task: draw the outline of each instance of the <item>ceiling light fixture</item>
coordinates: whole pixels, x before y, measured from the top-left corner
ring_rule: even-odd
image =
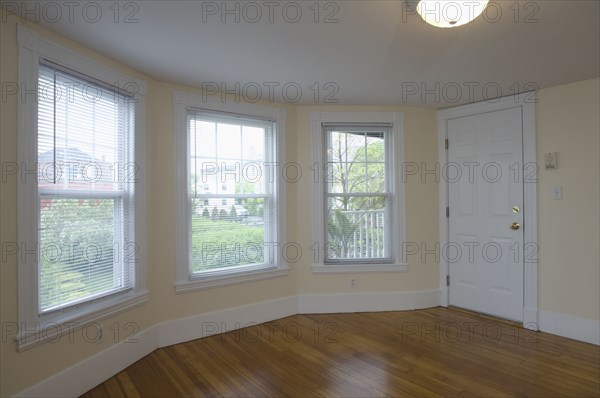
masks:
[[[434,26],[444,28],[448,28],[460,26],[469,23],[482,14],[490,0],[420,0],[415,8],[424,21]]]

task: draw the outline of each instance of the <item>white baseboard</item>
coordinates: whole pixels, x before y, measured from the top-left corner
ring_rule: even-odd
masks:
[[[185,318],[168,321],[155,325],[135,335],[137,342],[129,343],[120,342],[70,367],[65,369],[16,395],[16,397],[77,397],[83,394],[158,348],[228,331],[238,328],[266,322],[297,314],[297,296],[291,296],[283,298],[261,302]]]
[[[597,345],[600,345],[600,322],[593,320],[560,313],[539,310],[539,328],[541,331],[569,338]]]
[[[410,310],[435,307],[440,305],[440,291],[436,289],[434,290],[401,292],[332,294],[307,294],[298,296],[298,313],[304,314],[311,313],[338,313],[361,312],[396,311]]]
[[[256,303],[188,317],[164,322],[158,325],[158,347],[163,347],[204,337],[275,320],[298,314],[296,295],[283,298]]]
[[[271,321],[302,313],[352,312],[409,310],[439,306],[439,290],[408,292],[337,294],[326,294],[291,296],[163,322],[136,334],[137,343],[118,343],[48,378],[18,394],[17,397],[46,397],[50,396],[75,397],[83,394],[158,348],[233,330],[238,328]]]
[[[411,310],[435,307],[440,305],[440,289],[419,291],[379,293],[330,294],[308,294],[286,297],[163,322],[136,334],[137,343],[118,343],[48,378],[18,394],[17,397],[46,397],[50,396],[73,397],[79,396],[158,348],[233,330],[238,328],[271,321],[298,314],[394,311]],[[600,322],[568,315],[539,310],[539,329],[546,332],[594,344],[600,345]]]
[[[124,343],[120,342],[72,366],[65,369],[16,395],[16,397],[78,397],[150,353],[157,348],[156,343],[158,334],[156,325],[135,334],[136,342]]]

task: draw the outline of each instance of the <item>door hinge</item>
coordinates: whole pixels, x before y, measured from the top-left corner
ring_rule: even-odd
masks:
[[[445,149],[448,150],[449,148],[449,141],[447,138],[445,141]]]
[[[448,219],[450,214],[449,207],[446,207],[446,216]]]
[[[446,277],[446,285],[449,286],[450,286],[450,278],[449,273]]]

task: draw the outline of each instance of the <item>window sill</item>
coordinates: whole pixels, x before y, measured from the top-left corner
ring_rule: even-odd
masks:
[[[285,265],[270,267],[218,274],[200,276],[187,281],[183,281],[175,283],[175,290],[177,294],[181,294],[191,292],[226,286],[243,283],[251,281],[255,281],[285,276],[289,274],[289,267]]]
[[[364,273],[387,272],[406,272],[408,268],[407,264],[403,263],[387,264],[324,264],[313,264],[312,269],[312,273]]]
[[[118,296],[109,300],[99,302],[78,311],[72,312],[67,316],[49,319],[44,322],[37,322],[29,328],[25,326],[21,326],[21,330],[15,338],[19,352],[29,349],[47,342],[56,342],[65,337],[70,339],[75,331],[106,318],[113,316],[141,305],[148,301],[149,297],[149,291],[142,291]]]

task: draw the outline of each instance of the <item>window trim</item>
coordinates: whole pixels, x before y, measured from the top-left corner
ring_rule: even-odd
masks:
[[[392,212],[395,223],[392,228],[392,251],[393,262],[372,260],[367,260],[362,263],[337,261],[333,263],[324,263],[325,222],[314,221],[313,226],[313,237],[316,250],[312,266],[313,273],[342,273],[365,272],[403,272],[408,269],[406,262],[402,261],[400,248],[402,242],[405,242],[405,211],[404,188],[401,178],[401,167],[404,155],[403,114],[399,112],[310,112],[312,136],[313,172],[320,177],[313,185],[313,220],[325,220],[324,202],[325,192],[323,173],[325,142],[323,128],[323,123],[342,124],[351,124],[388,123],[392,125],[390,137],[391,141],[390,148],[391,152],[389,169],[393,172],[390,181],[390,191],[393,197],[392,204]]]
[[[286,109],[263,105],[235,102],[224,102],[204,96],[178,91],[173,92],[175,135],[176,183],[176,276],[174,286],[177,294],[185,293],[253,281],[285,276],[290,272],[288,265],[278,249],[275,265],[271,266],[252,266],[236,268],[207,273],[201,276],[192,275],[189,271],[188,219],[187,202],[188,198],[187,189],[187,115],[188,109],[201,109],[219,113],[243,115],[252,118],[270,119],[275,121],[276,147],[276,161],[281,166],[285,161],[285,139]],[[277,185],[278,242],[286,242],[286,216],[284,204],[285,200],[285,184],[280,181]]]
[[[37,164],[37,104],[33,92],[38,82],[40,60],[43,58],[95,79],[124,87],[134,82],[137,87],[135,107],[134,158],[139,170],[137,175],[138,181],[135,187],[135,238],[138,246],[137,263],[135,267],[135,284],[133,289],[113,294],[58,311],[51,317],[38,314],[37,307],[39,292],[38,288],[37,261],[38,253],[22,252],[26,248],[31,249],[32,242],[38,242],[38,226],[39,210],[37,181],[28,174],[24,180],[19,182],[17,191],[18,203],[18,239],[24,246],[18,260],[18,315],[20,330],[16,337],[18,351],[22,351],[54,339],[66,329],[73,330],[83,327],[85,323],[98,321],[143,304],[148,300],[149,293],[146,289],[146,250],[144,169],[145,147],[145,105],[146,83],[116,71],[71,50],[58,45],[35,32],[19,24],[17,28],[17,42],[19,50],[18,67],[18,76],[22,91],[18,111],[18,159],[21,167],[33,167],[27,165]]]

